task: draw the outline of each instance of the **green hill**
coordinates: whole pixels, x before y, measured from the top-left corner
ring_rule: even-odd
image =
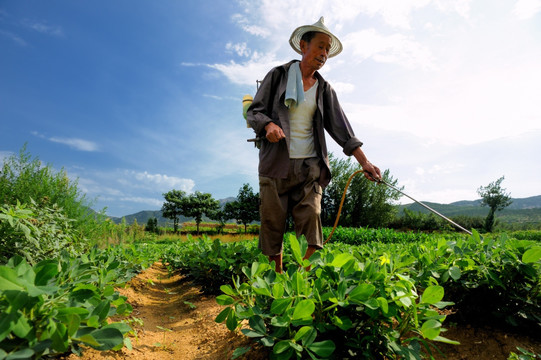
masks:
[[[541,196],[532,196],[534,197],[512,199],[512,204],[503,210],[496,213],[496,217],[500,222],[510,224],[539,224],[541,227]],[[447,204],[443,204],[427,202],[422,202],[426,205],[448,217],[452,217],[460,215],[486,217],[489,211],[488,207],[481,206],[481,199],[470,201],[460,201]],[[416,203],[412,203],[398,206],[399,214],[403,214],[403,209],[407,209],[414,212],[429,213],[430,211]]]
[[[541,228],[541,195],[532,197],[511,199],[514,200],[510,206],[496,214],[498,221],[510,224],[538,224]],[[486,217],[489,208],[481,206],[481,199],[470,201],[460,201],[447,204],[443,204],[428,202],[422,202],[447,217],[452,217],[460,215]],[[157,218],[159,227],[172,227],[174,222],[161,216],[161,210],[147,210],[124,216],[128,224],[133,223],[135,219],[140,224],[146,224],[149,218]],[[398,213],[401,217],[404,208],[416,212],[427,213],[431,212],[415,202],[410,204],[397,205]],[[222,206],[226,203],[236,199],[233,197],[219,200]],[[116,223],[121,223],[121,218],[117,217],[110,217]],[[192,219],[181,217],[179,222],[194,221]]]

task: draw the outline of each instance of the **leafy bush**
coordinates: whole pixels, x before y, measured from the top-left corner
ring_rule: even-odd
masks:
[[[406,243],[417,242],[421,240],[428,240],[431,236],[425,233],[411,232],[401,232],[390,229],[380,228],[382,229],[366,228],[337,227],[331,238],[331,242],[340,242],[345,244],[354,245],[368,244],[372,242],[385,243]],[[324,238],[327,239],[333,228],[324,227],[323,232]]]
[[[0,266],[0,358],[40,358],[45,355],[53,355],[71,351],[79,353],[81,343],[102,350],[117,349],[130,344],[128,338],[124,339],[124,335],[132,330],[126,323],[109,323],[108,319],[115,315],[125,316],[131,313],[132,308],[113,287],[128,281],[131,275],[128,263],[121,267],[121,262],[106,252],[93,249],[89,254],[76,258],[70,258],[66,252],[60,258],[53,260],[44,260],[31,267],[21,256],[12,257],[5,266]]]
[[[91,202],[79,191],[77,182],[69,179],[65,170],[55,171],[51,165],[44,166],[38,158],[31,159],[31,155],[27,152],[25,144],[18,154],[5,158],[0,173],[0,204],[16,205],[17,201],[22,204],[28,204],[33,200],[40,204],[51,207],[56,204],[66,217],[74,220],[73,226],[83,231],[88,236],[93,230],[96,214],[90,211]]]
[[[31,265],[47,258],[57,258],[62,251],[67,251],[72,256],[78,256],[84,248],[86,243],[77,230],[73,228],[73,221],[67,217],[57,205],[48,206],[36,204],[32,199],[28,204],[4,205],[0,206],[0,264],[6,263],[9,258],[16,254],[23,256]]]
[[[249,327],[241,330],[247,336],[272,349],[274,359],[303,358],[308,355],[312,358],[403,358],[420,359],[423,345],[425,351],[430,351],[431,340],[456,343],[441,336],[444,315],[440,315],[436,309],[450,304],[442,301],[445,290],[434,281],[425,288],[421,297],[413,279],[401,273],[401,266],[392,266],[387,258],[372,260],[358,254],[353,250],[349,252],[332,246],[316,253],[309,261],[301,258],[308,245],[303,241],[303,250],[295,237],[291,234],[289,241],[294,260],[283,275],[276,273],[264,258],[242,269],[248,281],[242,283],[238,277],[233,286],[225,285],[221,287],[223,294],[217,297],[217,302],[227,307],[217,316],[216,322],[224,322],[231,331],[236,330],[247,319]],[[304,270],[308,266],[313,268],[309,271]]]
[[[238,242],[222,243],[219,239],[211,240],[207,237],[203,236],[197,240],[188,235],[188,241],[175,243],[163,256],[163,260],[168,266],[170,272],[177,270],[186,275],[197,284],[201,285],[203,292],[210,294],[217,294],[221,291],[219,289],[222,284],[231,283],[232,279],[242,275],[242,268],[250,264],[262,254],[254,241],[242,241]]]
[[[515,231],[510,234],[513,238],[520,240],[528,240],[541,241],[541,231],[537,230],[523,230],[521,231]]]

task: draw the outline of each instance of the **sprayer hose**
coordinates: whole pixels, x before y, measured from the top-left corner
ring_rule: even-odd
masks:
[[[333,234],[337,227],[341,213],[346,194],[351,181],[352,181],[353,177],[359,173],[363,173],[365,171],[363,170],[358,170],[353,173],[349,178],[344,189],[339,207],[338,213],[333,227],[331,232],[326,240],[323,244],[326,244],[331,238]]]

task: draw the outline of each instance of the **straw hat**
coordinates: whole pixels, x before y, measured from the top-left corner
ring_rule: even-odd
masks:
[[[307,25],[301,26],[295,29],[292,34],[290,38],[289,42],[291,46],[297,53],[302,54],[300,47],[300,41],[303,35],[308,32],[313,31],[324,33],[331,37],[331,46],[328,57],[330,58],[339,54],[342,50],[342,45],[339,39],[329,31],[329,30],[324,24],[324,19],[325,18],[321,17],[318,22],[311,25]]]

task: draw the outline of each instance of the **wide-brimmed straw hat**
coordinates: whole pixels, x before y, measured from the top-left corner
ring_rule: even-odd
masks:
[[[311,25],[304,25],[299,27],[294,30],[290,38],[289,42],[292,48],[298,53],[302,55],[300,45],[300,41],[303,35],[308,32],[312,31],[319,32],[329,35],[331,38],[331,46],[328,57],[330,58],[339,54],[342,50],[342,45],[339,39],[333,34],[329,30],[324,24],[324,17],[322,16],[319,21]]]

